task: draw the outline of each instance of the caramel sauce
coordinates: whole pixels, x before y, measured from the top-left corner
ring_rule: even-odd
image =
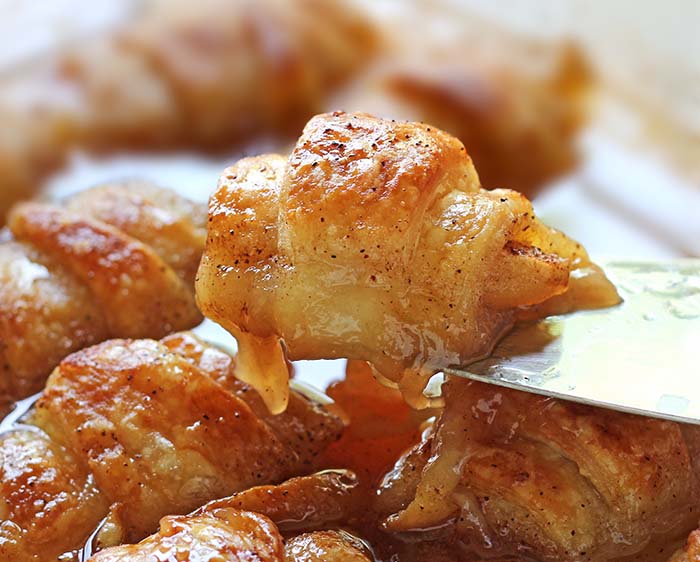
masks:
[[[254,336],[239,330],[231,330],[238,342],[239,347],[237,377],[255,388],[272,414],[279,414],[286,410],[289,399],[289,366],[284,354],[280,339],[274,336],[263,338]]]
[[[349,361],[345,378],[331,385],[326,393],[336,402],[329,407],[344,419],[346,426],[341,438],[320,454],[313,466],[316,470],[344,468],[354,471],[358,475],[359,486],[347,495],[350,515],[330,526],[361,540],[376,562],[400,562],[474,560],[474,556],[466,556],[466,546],[450,533],[445,534],[438,527],[426,535],[426,519],[452,519],[452,513],[428,513],[416,507],[420,504],[452,511],[456,504],[465,505],[477,499],[465,497],[466,489],[445,480],[445,466],[459,462],[450,451],[462,457],[477,443],[510,441],[519,423],[525,423],[528,416],[518,400],[489,402],[482,400],[468,410],[472,422],[470,435],[463,433],[461,421],[462,411],[415,410],[406,404],[399,390],[382,385],[373,375],[371,367],[365,362]],[[376,501],[378,484],[404,452],[419,442],[431,417],[442,413],[442,431],[434,437],[451,445],[439,453],[436,465],[425,473],[415,499],[400,515],[404,523],[402,532],[392,532],[391,518],[384,528],[379,524],[384,518]],[[642,552],[620,561],[657,562],[665,561],[683,537],[674,543],[654,541]],[[471,544],[469,549],[488,559],[500,554],[497,542],[484,522],[474,519],[460,524],[483,528],[483,545]],[[104,521],[88,539],[83,549],[65,554],[59,559],[68,562],[86,562],[99,548],[98,536],[103,532]],[[11,431],[34,402],[30,398],[0,425],[0,430]],[[300,529],[296,521],[280,523],[280,529],[285,537],[294,537]],[[280,504],[285,502],[274,498],[275,489],[285,498],[284,485],[273,487],[268,499]],[[415,523],[415,529],[421,531],[415,538],[405,532],[407,519]],[[461,385],[467,393],[459,396],[458,403],[469,404],[469,389],[473,384]],[[453,494],[459,497],[455,505],[449,498]],[[468,511],[477,515],[480,510],[476,507]],[[310,528],[315,529],[311,510]]]
[[[346,378],[329,386],[327,393],[335,402],[334,407],[347,424],[341,439],[329,446],[319,458],[319,468],[327,469],[341,467],[353,470],[358,476],[362,485],[368,488],[373,488],[404,451],[420,440],[421,427],[425,420],[435,414],[434,410],[415,410],[406,404],[400,391],[380,384],[375,378],[369,365],[364,362],[350,360],[348,364]]]
[[[353,515],[346,523],[346,528],[370,544],[375,562],[412,560],[413,545],[403,543],[380,530],[378,522],[381,518],[375,507],[376,488],[380,481],[404,452],[420,441],[422,430],[428,419],[439,413],[436,409],[417,410],[408,406],[400,390],[384,386],[375,377],[371,367],[367,362],[350,360],[348,364],[345,378],[332,384],[326,392],[336,403],[330,407],[347,423],[341,439],[333,443],[319,456],[317,469],[327,469],[341,467],[354,471],[359,481],[358,491],[354,495]]]

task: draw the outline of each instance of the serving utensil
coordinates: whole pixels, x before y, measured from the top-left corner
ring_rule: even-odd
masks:
[[[609,262],[603,267],[624,300],[620,305],[608,309],[583,311],[520,324],[501,340],[489,357],[458,369],[444,369],[445,373],[525,391],[638,414],[700,425],[700,259],[686,259],[663,262]]]

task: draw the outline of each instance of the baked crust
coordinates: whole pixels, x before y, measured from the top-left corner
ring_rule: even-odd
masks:
[[[652,541],[659,545],[696,524],[698,497],[697,445],[700,434],[694,427],[591,407],[452,377],[444,386],[446,406],[432,433],[398,462],[379,488],[378,510],[388,515],[384,525],[390,532],[416,540],[421,536],[455,540],[488,557],[499,554],[521,555],[541,561],[562,561],[609,560],[639,553]]]
[[[159,532],[136,545],[121,546],[101,551],[89,560],[96,562],[127,560],[149,560],[153,553],[177,555],[182,559],[194,561],[208,559],[204,554],[226,561],[251,560],[265,560],[307,562],[369,562],[373,559],[366,545],[351,534],[338,530],[316,530],[343,523],[348,519],[357,484],[354,474],[347,471],[327,471],[308,476],[294,478],[276,486],[259,486],[220,500],[213,501],[187,516],[163,518]],[[256,542],[257,550],[269,554],[250,555],[251,543],[235,538],[239,532]],[[291,536],[282,547],[280,531]],[[247,525],[252,521],[254,526]]]
[[[97,187],[68,199],[64,204],[26,203],[13,208],[5,238],[0,245],[0,408],[4,413],[13,401],[38,392],[53,368],[69,353],[111,337],[161,337],[175,330],[189,329],[200,323],[202,318],[195,304],[193,279],[204,245],[206,220],[203,208],[167,190],[138,181]]]
[[[49,559],[83,546],[91,531],[104,521],[95,539],[103,546],[137,541],[156,530],[160,517],[186,513],[209,501],[259,484],[274,483],[310,471],[311,462],[327,444],[338,438],[342,425],[339,419],[295,393],[292,408],[269,423],[254,410],[265,410],[255,391],[235,379],[233,361],[226,353],[204,344],[188,333],[168,337],[163,343],[152,340],[112,340],[74,354],[65,359],[50,377],[45,390],[21,423],[0,434],[0,504],[5,505],[0,530],[0,558],[11,560]]]
[[[287,374],[280,339],[289,359],[346,358],[368,360],[383,377],[399,385],[414,406],[428,406],[421,393],[429,377],[436,371],[487,354],[498,337],[529,307],[546,303],[547,312],[614,304],[619,301],[615,290],[579,244],[539,222],[527,198],[510,190],[483,191],[466,149],[456,138],[425,124],[389,121],[367,115],[338,113],[319,115],[309,122],[288,159],[276,154],[244,159],[224,172],[210,203],[208,240],[196,284],[198,302],[204,314],[231,331],[238,340],[248,382],[257,387],[274,412],[284,409]]]

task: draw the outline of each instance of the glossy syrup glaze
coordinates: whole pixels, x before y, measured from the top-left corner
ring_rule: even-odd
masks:
[[[693,427],[590,407],[460,379],[449,379],[445,387],[446,408],[422,444],[404,457],[380,486],[380,503],[387,515],[383,528],[406,540],[438,538],[459,543],[487,558],[502,555],[526,556],[538,560],[616,560],[632,555],[641,560],[663,560],[669,557],[669,545],[695,525],[699,495],[697,457],[698,430]],[[419,468],[420,478],[412,477],[410,466]]]
[[[330,442],[336,440],[343,425],[335,416],[295,392],[290,393],[289,408],[282,414],[272,417],[258,394],[236,378],[234,358],[186,333],[169,336],[160,343],[153,340],[113,340],[68,356],[53,373],[43,393],[32,405],[28,401],[5,422],[6,431],[0,435],[0,558],[21,562],[33,560],[35,556],[52,559],[68,552],[63,558],[74,559],[89,536],[95,548],[136,541],[154,531],[163,515],[187,513],[210,500],[260,484],[275,483],[311,471],[311,463]]]
[[[619,302],[615,290],[579,244],[538,221],[527,198],[510,190],[484,191],[462,143],[430,125],[383,120],[368,115],[337,113],[316,116],[309,122],[290,156],[269,155],[244,159],[225,171],[210,202],[208,240],[197,280],[197,299],[203,312],[238,337],[247,368],[243,376],[260,391],[273,411],[279,411],[284,405],[284,359],[348,358],[369,361],[383,379],[400,388],[406,400],[417,409],[434,405],[422,392],[431,376],[444,367],[463,364],[489,353],[497,339],[526,311],[536,315],[583,306],[605,306]]]
[[[376,562],[418,562],[422,560],[472,562],[483,560],[665,562],[697,521],[698,473],[695,461],[700,450],[700,435],[692,427],[586,407],[458,379],[449,379],[445,387],[446,409],[416,411],[406,405],[399,391],[378,384],[366,362],[350,362],[346,378],[332,385],[328,392],[336,401],[332,407],[347,423],[342,436],[313,459],[311,466],[321,472],[275,485],[260,486],[211,502],[190,515],[161,522],[161,533],[135,546],[106,551],[94,560],[109,560],[120,551],[134,559],[158,545],[163,553],[177,541],[182,556],[210,550],[228,559],[214,534],[235,532],[238,512],[254,512],[270,519],[285,544],[288,560],[370,560]],[[207,364],[222,374],[228,368],[216,350],[207,350],[189,337],[167,341],[169,348],[186,349],[196,364]],[[113,522],[104,521],[82,551],[64,555],[63,560],[85,560],[103,547]]]

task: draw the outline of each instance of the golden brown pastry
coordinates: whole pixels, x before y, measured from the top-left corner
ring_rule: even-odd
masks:
[[[267,561],[259,552],[274,552],[269,559],[290,562],[476,562],[483,559],[471,555],[455,544],[443,541],[415,541],[398,550],[392,538],[371,528],[377,523],[366,516],[361,526],[372,535],[372,541],[361,537],[351,526],[358,522],[357,513],[370,513],[370,504],[364,498],[352,473],[345,471],[326,471],[309,476],[294,478],[277,486],[261,486],[209,503],[187,516],[163,518],[159,532],[138,544],[107,548],[88,558],[92,562],[109,562],[121,560],[151,560],[153,556],[198,562],[217,560],[257,560],[256,555]],[[518,562],[517,558],[490,559],[494,562]],[[278,553],[281,536],[285,538],[283,557]],[[89,545],[82,554],[92,554],[95,545]],[[236,536],[248,533],[249,541],[242,541]],[[254,538],[255,550],[250,546]]]
[[[345,358],[369,360],[380,375],[398,384],[413,405],[426,406],[422,391],[431,374],[449,365],[458,365],[489,352],[497,338],[514,323],[520,311],[564,293],[564,307],[605,305],[619,302],[616,292],[579,244],[538,221],[527,198],[510,190],[482,191],[475,169],[461,142],[430,125],[382,120],[368,115],[336,113],[317,116],[309,122],[288,159],[275,154],[245,159],[225,171],[210,202],[208,239],[197,282],[197,298],[203,313],[229,330],[239,340],[242,377],[256,387],[274,412],[285,409],[287,372],[284,355],[292,359]],[[587,294],[590,286],[597,286],[597,294]],[[591,302],[569,296],[595,297]]]
[[[103,546],[136,541],[155,531],[160,517],[187,513],[206,502],[258,484],[274,483],[308,471],[315,456],[340,434],[340,420],[294,392],[293,407],[270,423],[255,413],[264,409],[255,391],[235,380],[234,362],[226,353],[202,343],[188,333],[169,337],[161,343],[151,340],[112,340],[68,356],[52,374],[34,408],[17,424],[5,424],[0,437],[0,559],[18,561],[54,558],[64,552],[82,547],[93,529],[104,519],[94,541]]]
[[[700,497],[697,461],[700,434],[695,427],[590,407],[451,377],[444,387],[445,409],[433,432],[400,460],[379,489],[378,510],[386,514],[385,529],[394,535],[416,541],[422,537],[451,541],[463,548],[490,555],[520,555],[541,561],[604,561],[639,553],[652,539],[662,542],[695,525]]]
[[[162,519],[158,533],[149,537],[138,544],[121,546],[103,551],[88,559],[93,562],[150,562],[156,560],[166,560],[194,562],[205,562],[213,560],[220,562],[283,562],[285,558],[285,550],[282,538],[275,526],[268,518],[259,514],[231,509],[221,509],[199,516],[172,516]]]
[[[202,320],[194,302],[193,280],[204,244],[206,216],[203,208],[169,191],[144,183],[132,182],[97,187],[75,196],[60,205],[29,203],[19,205],[11,213],[8,231],[0,245],[0,410],[5,410],[12,401],[40,391],[48,375],[61,359],[73,351],[112,337],[161,337],[175,330],[192,328]]]
[[[159,560],[179,560],[191,562],[206,562],[213,560],[224,562],[374,562],[365,545],[350,534],[335,530],[311,532],[294,537],[284,544],[278,531],[269,519],[260,514],[229,509],[220,509],[204,515],[192,516],[168,517],[162,520],[159,533],[148,538],[138,544],[115,547],[101,552],[90,558],[90,562],[111,562],[126,561],[133,562]]]
[[[247,562],[251,560],[258,562],[423,562],[485,562],[480,558],[463,557],[459,551],[446,545],[416,543],[403,556],[387,559],[377,558],[363,541],[343,530],[327,530],[310,532],[295,536],[287,540],[280,555],[281,537],[266,516],[255,513],[222,508],[203,515],[168,517],[162,520],[160,532],[135,545],[126,545],[105,550],[89,558],[89,562],[150,562],[154,560],[180,560],[188,562]],[[514,558],[497,558],[488,562],[525,562]]]
[[[691,533],[684,548],[673,555],[669,562],[700,562],[700,531],[696,530]]]
[[[83,38],[42,59],[28,62],[4,78],[0,90],[0,179],[0,225],[13,202],[37,190],[46,174],[60,166],[73,148],[95,151],[184,147],[199,149],[223,149],[252,135],[270,132],[295,133],[314,112],[319,111],[328,90],[349,77],[374,49],[373,33],[366,19],[344,3],[321,0],[204,0],[200,2],[147,0],[130,20],[114,31],[101,36]]]
[[[217,560],[259,560],[249,553],[253,549],[250,543],[237,538],[239,534],[254,539],[255,551],[261,560],[325,561],[330,562],[369,561],[368,552],[362,542],[347,533],[339,531],[317,531],[316,529],[341,523],[349,518],[357,485],[354,475],[347,471],[327,471],[308,476],[293,478],[279,485],[254,487],[230,497],[213,501],[185,517],[169,517],[162,520],[160,532],[138,544],[106,549],[89,559],[101,562],[123,560],[151,560],[148,556],[155,552],[179,556],[178,560],[203,561],[215,556]],[[291,538],[284,547],[279,531],[287,533],[307,531]]]
[[[119,38],[143,58],[170,89],[185,127],[181,132],[186,143],[215,148],[227,145],[245,135],[260,131],[297,132],[308,118],[319,109],[331,88],[348,79],[370,56],[376,44],[375,33],[366,17],[349,2],[317,0],[209,0],[195,4],[181,0],[149,0],[138,28],[124,30]]]
[[[230,508],[261,513],[271,518],[283,533],[295,533],[341,525],[349,521],[355,509],[359,491],[357,477],[350,471],[341,469],[321,471],[309,476],[296,477],[277,485],[257,486],[228,497],[212,501],[196,511],[195,515],[221,508]]]
[[[285,562],[373,562],[373,558],[368,548],[359,540],[350,534],[339,531],[317,531],[296,536],[287,542],[285,546]]]

